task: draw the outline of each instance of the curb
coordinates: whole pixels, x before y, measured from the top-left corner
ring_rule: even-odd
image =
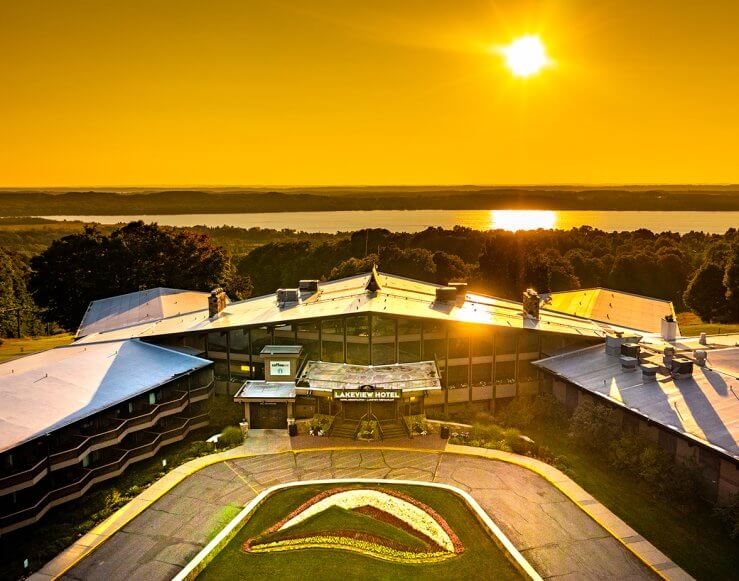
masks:
[[[395,451],[437,454],[449,453],[458,456],[481,457],[516,465],[536,473],[563,494],[609,534],[618,541],[660,578],[681,581],[693,578],[562,472],[552,466],[535,459],[501,451],[448,444],[445,450],[434,450],[404,447],[370,447],[362,448],[337,446],[291,450],[243,452],[237,448],[192,460],[174,469],[82,537],[28,578],[32,581],[42,581],[57,580],[103,544],[112,536],[186,478],[208,466],[229,460],[266,455],[297,454],[331,451]]]

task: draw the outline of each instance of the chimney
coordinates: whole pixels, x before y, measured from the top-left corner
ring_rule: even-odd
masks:
[[[666,315],[661,321],[661,335],[664,340],[669,341],[674,341],[677,336],[677,323],[672,315]]]
[[[319,280],[299,280],[299,291],[306,293],[312,293],[317,292],[318,288]]]
[[[528,316],[534,319],[539,319],[539,313],[540,299],[538,293],[533,289],[527,289],[523,294],[522,306],[524,315]]]
[[[212,290],[208,299],[209,317],[212,318],[216,316],[224,310],[226,306],[226,292],[220,287]]]
[[[674,347],[666,347],[663,352],[663,362],[665,367],[669,370],[672,368],[672,362],[675,355],[675,351]]]
[[[443,302],[455,302],[457,295],[457,288],[450,286],[444,287],[436,287],[436,301]]]

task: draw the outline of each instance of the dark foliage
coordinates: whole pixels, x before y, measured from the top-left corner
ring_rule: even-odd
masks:
[[[90,301],[120,294],[156,287],[168,287],[207,291],[217,286],[224,286],[233,298],[243,298],[250,293],[250,282],[236,273],[227,254],[220,247],[214,246],[207,235],[147,224],[140,221],[131,223],[105,235],[93,227],[86,227],[83,233],[64,237],[53,242],[47,250],[32,259],[31,264],[34,272],[28,283],[38,304],[48,309],[48,317],[71,331],[78,325]]]
[[[17,253],[0,248],[0,338],[40,334],[43,330],[44,326],[40,318],[40,312],[27,289],[27,280],[30,274],[30,268],[25,259]]]

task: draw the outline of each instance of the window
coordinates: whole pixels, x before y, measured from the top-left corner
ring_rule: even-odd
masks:
[[[321,360],[328,362],[344,363],[344,323],[343,319],[331,319],[322,321],[321,325],[322,333],[322,349]]]
[[[423,356],[425,360],[435,361],[444,366],[446,359],[446,327],[442,322],[428,321],[423,321]]]
[[[482,384],[489,384],[492,376],[492,367],[491,363],[483,363],[479,364],[473,364],[471,368],[471,380],[473,385]]]
[[[259,327],[251,329],[251,351],[252,355],[259,355],[264,346],[273,343],[272,336],[272,330],[268,327]]]
[[[495,384],[510,384],[515,383],[515,362],[497,362],[495,366]]]
[[[350,364],[363,365],[369,365],[370,361],[369,346],[369,318],[365,315],[347,317],[345,321],[346,325],[346,362]]]
[[[279,325],[274,328],[274,344],[281,345],[296,345],[295,331],[293,325],[287,325]]]
[[[221,353],[225,355],[227,351],[227,332],[211,332],[207,334],[207,347],[209,355],[216,353]]]
[[[534,331],[527,330],[522,332],[519,336],[518,352],[525,353],[539,352],[539,334]]]
[[[249,333],[248,329],[237,329],[230,331],[230,349],[232,354],[239,354],[248,355],[250,347],[249,342]]]
[[[448,367],[448,388],[459,388],[468,386],[468,381],[469,365],[454,365]]]
[[[404,363],[421,361],[421,323],[419,320],[400,318],[398,321],[399,362]]]
[[[157,401],[157,396],[155,392],[150,392],[148,395],[148,401],[149,405],[155,405]]]
[[[469,330],[460,326],[456,326],[451,328],[449,332],[448,351],[448,355],[449,359],[461,359],[459,358],[469,359],[470,350]]]
[[[530,361],[519,361],[518,381],[523,383],[524,382],[530,382],[538,380],[538,371],[536,367],[532,365]]]
[[[495,337],[495,351],[497,355],[504,355],[515,354],[516,350],[516,333],[513,331],[497,331]]]
[[[474,357],[481,357],[493,355],[493,333],[491,329],[485,328],[480,326],[476,326],[471,333],[471,355]]]
[[[305,322],[297,325],[297,344],[303,346],[303,355],[309,360],[320,360],[319,329],[319,322]]]
[[[393,318],[375,314],[372,318],[372,365],[381,365],[392,364],[396,362],[396,352],[395,331],[396,323]]]

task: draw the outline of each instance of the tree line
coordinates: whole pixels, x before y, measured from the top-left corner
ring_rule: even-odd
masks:
[[[698,233],[605,232],[586,226],[567,231],[545,230],[514,232],[432,228],[416,233],[395,233],[382,229],[366,229],[347,234],[313,236],[281,231],[244,231],[244,236],[264,243],[236,256],[214,242],[207,229],[189,230],[135,222],[114,229],[86,226],[83,231],[56,239],[44,250],[29,259],[17,251],[0,248],[0,337],[39,333],[49,321],[75,331],[90,301],[154,287],[165,287],[207,291],[221,285],[235,301],[296,285],[300,279],[330,280],[366,272],[376,265],[381,271],[442,284],[455,280],[466,280],[474,290],[519,301],[525,287],[548,292],[601,286],[673,301],[677,310],[691,309],[707,322],[730,322],[739,320],[739,232],[733,228],[722,235]],[[238,229],[228,229],[228,246],[237,249]],[[218,228],[212,234],[223,235]]]

